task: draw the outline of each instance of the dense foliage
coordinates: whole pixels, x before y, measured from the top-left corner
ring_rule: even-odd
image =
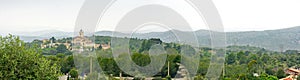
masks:
[[[61,75],[60,72],[60,67],[56,64],[52,64],[50,60],[48,60],[38,53],[40,53],[40,51],[38,48],[25,46],[25,43],[23,42],[17,37],[10,35],[6,37],[0,37],[0,78],[4,80],[12,80],[23,79],[34,80],[32,79],[41,80],[48,80],[59,79],[57,78]]]
[[[284,73],[286,69],[292,67],[298,68],[300,63],[300,58],[299,54],[297,50],[288,50],[281,52],[271,51],[263,48],[248,46],[228,46],[227,49],[225,59],[225,68],[222,75],[219,76],[221,80],[275,80],[288,76]],[[23,46],[19,48],[14,47],[24,43],[15,37],[10,37],[13,39],[6,37],[1,40],[2,44],[7,43],[5,49],[1,49],[0,51],[6,51],[6,53],[0,53],[1,54],[13,53],[18,54],[13,56],[23,56],[21,57],[16,57],[23,61],[30,62],[31,59],[37,59],[42,62],[39,64],[46,63],[49,68],[49,65],[56,66],[55,70],[57,69],[64,74],[68,73],[74,75],[75,71],[81,71],[79,70],[75,70],[74,60],[72,55],[70,55],[71,51],[67,50],[65,45],[57,45],[57,47],[49,47],[45,48],[40,51],[34,48],[30,48]],[[182,56],[180,55],[181,51],[182,45],[175,43],[165,43],[158,39],[143,39],[131,38],[129,43],[130,43],[131,58],[137,65],[144,66],[148,65],[151,62],[149,54],[149,50],[153,44],[162,44],[167,53],[167,58],[166,62],[170,62],[170,76],[167,76],[167,64],[164,65],[160,72],[153,76],[158,79],[163,78],[175,77],[177,73],[179,65],[175,63],[181,63]],[[121,70],[118,66],[114,58],[113,58],[111,49],[107,49],[105,50],[100,47],[96,51],[97,55],[97,59],[100,66],[106,75],[113,77],[117,77],[121,74],[125,77],[130,76]],[[200,54],[199,64],[196,76],[194,76],[194,80],[203,80],[208,70],[207,70],[210,64],[212,49],[206,47],[202,47],[196,52],[192,52],[195,53]],[[109,44],[111,37],[101,36],[95,36],[95,43],[100,44]],[[56,42],[70,42],[71,38],[58,39],[50,38]],[[6,61],[1,61],[1,64],[5,64],[9,63],[10,66],[15,66],[15,63],[7,59]],[[33,46],[36,44],[44,44],[40,41],[36,40],[27,45]],[[30,59],[25,60],[30,54],[34,54],[36,56]],[[1,72],[0,77],[4,76],[8,76],[5,72]],[[89,77],[91,75],[98,75],[96,74],[89,74],[87,79],[94,79]],[[0,66],[5,68],[0,68],[0,71],[8,67],[6,66]],[[1,60],[5,60],[4,55],[1,55]],[[86,71],[88,71],[84,73],[89,73],[89,69],[87,67]],[[190,61],[198,61],[194,59],[190,59]],[[43,58],[40,54],[46,55]],[[79,75],[83,73],[78,72]],[[33,65],[26,65],[29,66],[35,66]],[[18,78],[24,78],[22,77],[15,77]],[[13,40],[16,38],[17,41]],[[2,47],[5,45],[0,45]]]

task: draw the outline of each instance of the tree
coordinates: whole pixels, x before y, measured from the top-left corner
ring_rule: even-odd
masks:
[[[68,51],[67,47],[63,44],[60,44],[56,49],[58,53],[64,53]]]
[[[101,69],[103,69],[104,73],[108,75],[112,74],[113,75],[120,75],[118,74],[122,71],[121,70],[118,66],[116,62],[115,62],[113,58],[98,58],[98,59]]]
[[[237,53],[237,59],[239,60],[244,59],[241,57],[246,55],[241,51]]]
[[[70,56],[66,57],[62,60],[61,65],[61,72],[64,73],[68,73],[71,69],[75,67],[73,56]]]
[[[299,52],[296,50],[287,50],[283,53],[288,54],[293,54],[294,52],[294,54]]]
[[[229,53],[229,55],[227,57],[227,64],[231,64],[235,63],[236,57],[237,56],[233,53]]]
[[[57,54],[57,50],[54,48],[46,48],[42,49],[42,54],[45,55],[53,55]]]
[[[63,58],[67,55],[60,53],[59,53],[55,55],[57,56],[55,57],[59,58]]]
[[[179,65],[175,64],[178,63],[180,63],[181,59],[181,56],[177,54],[171,54],[167,56],[167,60],[166,63],[170,62],[169,63],[170,67],[170,75],[171,77],[175,77],[177,73]],[[161,70],[161,74],[158,74],[162,77],[166,77],[167,76],[168,68],[168,64],[165,64]]]
[[[152,38],[148,40],[156,44],[161,44],[163,42],[158,38]]]
[[[239,64],[243,64],[247,63],[247,58],[244,52],[241,51],[237,53],[237,58],[239,62]]]
[[[31,43],[31,45],[40,45],[44,42],[43,41],[35,39],[35,41],[34,39]]]
[[[248,61],[254,60],[258,60],[258,58],[257,54],[252,54],[248,55],[250,56],[248,59]]]
[[[100,51],[102,48],[102,46],[100,44],[98,48]]]
[[[144,51],[148,51],[151,47],[152,45],[157,44],[161,44],[162,42],[160,39],[152,38],[148,40],[143,40],[141,46],[141,47],[138,52],[140,53]]]
[[[277,77],[280,78],[284,78],[286,76],[284,70],[281,68],[280,67],[276,74]]]
[[[275,76],[264,74],[263,74],[259,77],[260,79],[258,80],[277,80],[279,79]]]
[[[0,37],[0,78],[4,80],[12,80],[23,79],[28,80],[26,79],[33,80],[31,79],[38,80],[49,80],[58,79],[58,76],[62,74],[60,72],[59,69],[60,67],[55,64],[51,64],[51,61],[50,61],[46,59],[41,55],[40,54],[40,50],[30,47],[26,47],[23,41],[21,41],[18,37],[10,35],[6,37]]]
[[[261,58],[261,60],[265,63],[267,63],[270,59],[271,57],[267,54],[263,54]]]
[[[78,71],[74,68],[70,70],[70,72],[71,78],[77,78],[78,76]]]
[[[143,40],[141,46],[140,50],[139,48],[139,53],[140,53],[147,49],[147,41],[145,40]]]
[[[135,53],[132,54],[132,59],[137,65],[141,66],[145,66],[149,64],[150,64],[151,60],[149,55],[145,54]]]
[[[248,71],[250,74],[255,72],[256,68],[255,70],[257,62],[256,60],[251,60],[248,64]]]

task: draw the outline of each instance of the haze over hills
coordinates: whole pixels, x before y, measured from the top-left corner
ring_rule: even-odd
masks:
[[[265,48],[271,50],[276,50],[276,51],[292,49],[293,50],[300,50],[300,26],[296,27],[275,30],[255,31],[235,32],[226,32],[226,35],[227,45],[247,45]],[[171,30],[173,31],[158,32],[142,33],[136,33],[131,35],[127,33],[115,32],[114,36],[119,37],[123,37],[140,38],[144,39],[155,38],[159,38],[163,40],[161,41],[168,42],[177,42],[176,37],[179,35],[182,35],[191,34],[191,32],[175,30]],[[57,38],[71,37],[75,34],[72,32],[66,32],[54,30],[46,30],[48,31],[28,32],[18,33],[14,34],[17,35],[21,37],[21,39],[27,42],[31,41],[35,39],[47,39],[53,36]],[[197,30],[199,31],[195,31],[195,35],[197,36],[200,46],[210,46],[210,34],[208,30]],[[104,36],[112,36],[113,32],[111,31],[99,31],[95,33],[95,35]],[[176,33],[179,34],[177,36],[172,33]]]

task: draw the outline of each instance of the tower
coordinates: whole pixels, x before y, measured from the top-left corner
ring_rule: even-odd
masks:
[[[84,33],[82,29],[81,29],[79,33],[80,38],[81,37],[84,37]]]

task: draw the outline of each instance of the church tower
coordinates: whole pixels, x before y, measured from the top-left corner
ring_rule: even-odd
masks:
[[[80,38],[81,37],[84,37],[84,33],[82,29],[81,29],[79,33]]]

